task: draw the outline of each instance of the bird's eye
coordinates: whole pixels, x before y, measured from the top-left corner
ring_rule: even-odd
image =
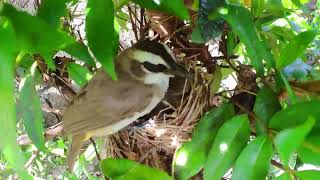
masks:
[[[161,64],[153,64],[149,62],[144,62],[143,64],[144,68],[145,68],[150,71],[153,72],[164,72],[167,68],[165,65]]]

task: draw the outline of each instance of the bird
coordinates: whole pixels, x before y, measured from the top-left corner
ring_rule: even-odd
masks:
[[[68,151],[67,160],[68,171],[72,172],[76,161],[84,142],[93,137],[100,137],[110,135],[117,132],[151,111],[162,101],[168,89],[170,78],[176,76],[192,79],[193,75],[186,70],[183,66],[177,63],[174,55],[170,48],[165,44],[160,42],[148,40],[143,40],[122,51],[115,59],[115,67],[118,79],[114,80],[107,76],[104,70],[101,67],[92,78],[79,92],[67,107],[63,115],[62,120],[63,127],[67,135],[71,137],[71,144]]]

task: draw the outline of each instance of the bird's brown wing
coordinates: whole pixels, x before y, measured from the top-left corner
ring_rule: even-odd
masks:
[[[87,85],[80,92],[70,104],[64,113],[63,118],[63,124],[67,133],[76,134],[84,133],[108,126],[124,118],[132,116],[137,112],[142,111],[150,102],[154,94],[153,86],[146,86],[141,82],[119,77],[119,81],[114,81],[107,77],[104,71],[100,70]]]

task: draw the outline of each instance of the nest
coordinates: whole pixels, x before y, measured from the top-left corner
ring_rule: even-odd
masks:
[[[199,69],[195,68],[195,80],[192,82],[186,81],[183,86],[179,105],[175,107],[166,102],[166,106],[155,115],[148,119],[144,123],[131,126],[111,136],[107,137],[105,142],[106,147],[104,155],[108,157],[125,158],[170,172],[171,170],[172,159],[176,149],[185,141],[189,141],[192,133],[199,119],[208,108],[209,104],[208,95],[208,86],[201,74]],[[168,89],[168,93],[173,92]],[[171,96],[167,94],[166,98]]]
[[[200,117],[209,109],[209,92],[208,83],[205,77],[205,73],[200,69],[203,69],[195,64],[198,59],[207,60],[209,56],[207,45],[192,44],[187,40],[193,26],[193,20],[191,26],[175,17],[160,12],[148,10],[144,11],[140,11],[136,6],[127,6],[130,19],[130,23],[132,26],[132,31],[137,39],[148,34],[150,39],[158,39],[162,41],[170,40],[170,45],[173,51],[177,55],[185,55],[180,62],[196,73],[193,81],[175,79],[171,79],[169,89],[163,102],[155,108],[154,112],[144,117],[121,131],[106,138],[102,153],[101,154],[102,158],[108,157],[121,158],[125,158],[163,170],[170,174],[173,157],[176,150],[183,143],[190,140],[195,127]],[[213,67],[206,62],[213,62],[209,60],[201,63],[206,67]],[[208,70],[213,68],[206,68]]]

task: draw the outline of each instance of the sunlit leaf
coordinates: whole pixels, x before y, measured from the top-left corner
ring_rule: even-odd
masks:
[[[317,135],[312,135],[309,137],[307,137],[300,147],[298,151],[298,155],[300,158],[304,163],[313,164],[319,166],[320,166],[320,136],[319,134]]]
[[[144,8],[158,10],[172,14],[177,16],[181,18],[182,19],[190,19],[188,10],[187,9],[184,4],[184,1],[182,0],[146,0],[134,0],[132,1]]]
[[[286,172],[285,172],[279,176],[274,179],[276,180],[292,180],[294,178],[293,175]]]
[[[222,75],[221,68],[217,66],[215,70],[214,71],[211,84],[210,85],[211,94],[213,94],[217,92],[219,90],[222,79]]]
[[[233,180],[238,180],[244,178],[242,177],[246,177],[246,180],[252,180],[265,179],[267,175],[270,162],[271,158],[273,154],[272,142],[271,141],[267,136],[263,135],[264,136],[260,136],[255,139],[248,145],[246,147],[241,153],[237,160],[233,170],[232,177]]]
[[[116,17],[119,24],[121,28],[121,29],[128,30],[127,23],[129,19],[129,15],[125,12],[122,11],[118,12],[117,11],[117,15]]]
[[[164,172],[160,171],[159,169],[155,169],[126,159],[113,159],[109,158],[104,160],[100,162],[100,167],[105,176],[115,180],[125,180],[129,179],[144,180],[150,179],[155,180],[171,180],[171,177]]]
[[[254,16],[259,17],[263,12],[264,11],[265,1],[253,0],[252,3],[252,12],[256,15]]]
[[[86,12],[86,34],[89,46],[94,55],[97,59],[102,65],[105,71],[114,79],[116,79],[116,74],[114,64],[114,57],[116,54],[118,46],[118,32],[114,28],[114,13],[113,2],[108,0],[109,1],[103,0],[88,0]]]
[[[88,81],[92,78],[92,75],[89,70],[82,66],[78,64],[70,63],[69,63],[67,67],[69,75],[70,75],[71,79],[73,79],[78,85],[82,87],[86,85]]]
[[[239,37],[241,41],[246,47],[246,51],[250,59],[252,65],[256,70],[259,75],[263,75],[264,70],[263,59],[266,63],[268,68],[274,67],[274,60],[273,56],[270,52],[265,43],[262,41],[257,32],[257,30],[254,24],[253,17],[250,11],[244,7],[240,6],[232,5],[231,4],[223,8],[222,7],[219,11],[220,16],[226,20],[230,25],[232,29]]]
[[[45,141],[44,138],[43,117],[41,109],[40,101],[39,97],[35,88],[35,76],[37,72],[37,65],[35,62],[31,67],[30,71],[25,75],[21,81],[19,89],[20,93],[19,94],[20,111],[22,115],[22,119],[28,135],[37,148],[42,151],[45,151],[45,147],[44,145]]]
[[[309,118],[306,122],[301,125],[294,127],[295,128],[286,129],[277,134],[274,141],[276,149],[277,149],[284,164],[288,165],[289,160],[290,156],[294,153],[303,142],[307,135],[310,131],[315,122],[314,118]]]
[[[215,179],[220,180],[225,173],[230,169],[236,159],[249,139],[250,133],[249,120],[247,115],[240,115],[234,117],[223,124],[219,130],[217,134],[211,149],[210,150],[207,161],[206,161],[204,169],[204,179],[213,180]]]
[[[267,0],[263,2],[264,4],[264,9],[270,10],[273,11],[284,11],[284,8],[282,2],[284,1],[281,1]]]
[[[308,46],[313,40],[317,34],[317,31],[313,30],[309,30],[311,31],[306,31],[299,34],[292,39],[289,43],[285,45],[281,51],[279,60],[277,62],[277,67],[280,69],[292,63],[299,57],[300,57]]]
[[[18,54],[19,50],[18,48],[18,44],[13,33],[13,29],[10,23],[3,19],[1,19],[5,21],[0,22],[0,61],[1,59],[0,74],[0,120],[1,124],[0,129],[0,138],[1,136],[0,147],[2,152],[9,163],[18,173],[21,179],[31,179],[27,174],[24,168],[24,163],[26,162],[22,155],[16,142],[17,133],[16,132],[16,111],[14,99],[14,67],[15,58]]]
[[[39,7],[37,15],[38,16],[44,20],[49,24],[56,28],[58,28],[60,24],[60,18],[63,16],[67,15],[67,10],[66,3],[71,0],[44,0],[42,1],[41,2],[40,7]]]
[[[173,162],[173,169],[174,175],[176,179],[187,179],[195,175],[202,169],[204,165],[211,146],[219,128],[220,128],[224,121],[231,118],[234,114],[234,107],[230,104],[224,104],[207,112],[200,120],[192,137],[192,141],[186,143],[182,145],[176,153]]]
[[[259,90],[259,91],[257,95],[254,107],[254,112],[257,118],[256,121],[256,127],[257,133],[260,133],[265,132],[269,121],[274,114],[281,109],[281,107],[276,95],[270,88],[266,86]]]

